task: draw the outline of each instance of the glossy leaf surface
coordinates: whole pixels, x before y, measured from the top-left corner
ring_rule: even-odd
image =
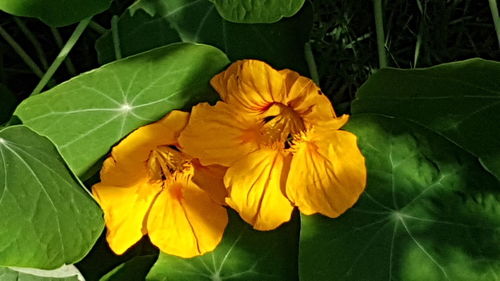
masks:
[[[41,94],[25,100],[14,113],[29,127],[52,140],[75,173],[80,176],[102,157],[106,155],[114,144],[133,130],[141,126],[155,121],[174,109],[185,108],[199,101],[206,101],[216,97],[208,81],[228,64],[226,56],[216,48],[204,45],[188,44],[177,44],[156,49],[146,53],[115,62],[76,77]]]
[[[98,206],[73,176],[51,142],[47,139],[40,136],[23,126],[13,126],[0,130],[0,265],[41,268],[50,269],[57,268],[64,264],[71,264],[83,258],[88,252],[99,236],[103,228],[102,212]]]

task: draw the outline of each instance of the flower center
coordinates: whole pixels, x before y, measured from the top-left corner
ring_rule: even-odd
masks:
[[[272,145],[277,143],[285,146],[285,148],[289,146],[295,135],[305,131],[305,125],[300,115],[291,107],[278,103],[274,103],[266,110],[263,124],[261,127],[261,133],[264,137],[266,145],[267,143]]]
[[[179,151],[177,149],[175,146],[160,146],[152,151],[147,162],[149,174],[152,181],[175,181],[179,176],[183,175],[190,174],[192,169],[192,165],[190,159],[186,155]]]

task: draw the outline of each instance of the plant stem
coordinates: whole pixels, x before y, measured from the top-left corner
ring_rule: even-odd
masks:
[[[102,26],[99,24],[93,21],[92,20],[89,24],[89,28],[93,29],[93,30],[102,35],[102,34],[106,33],[107,29]]]
[[[45,71],[48,67],[48,63],[43,50],[40,43],[30,30],[27,27],[21,19],[17,17],[13,17],[16,23],[20,29],[31,43],[32,43],[33,47],[34,47],[39,59],[42,66]]]
[[[319,75],[317,69],[317,65],[316,65],[314,57],[310,43],[309,42],[305,44],[305,50],[304,48],[305,55],[305,59],[307,63],[309,69],[310,75],[315,84],[319,86]]]
[[[500,47],[500,18],[498,8],[496,1],[497,0],[489,0],[489,4],[493,20],[495,28],[498,41],[499,45],[499,49]]]
[[[0,36],[4,38],[7,42],[21,58],[26,64],[38,77],[42,77],[44,75],[43,72],[38,66],[31,58],[14,39],[7,33],[5,29],[0,25]]]
[[[75,29],[73,33],[64,46],[56,58],[31,94],[31,95],[35,95],[41,92],[60,65],[64,60],[75,44],[78,40],[89,23],[91,18],[87,18],[82,20]]]
[[[118,21],[118,17],[115,15],[114,15],[111,20],[111,27],[113,43],[115,54],[116,61],[122,58],[121,50],[120,45],[118,30],[117,21]]]
[[[373,0],[374,6],[374,13],[376,29],[377,41],[378,52],[379,62],[379,67],[382,68],[387,67],[387,58],[385,48],[385,37],[384,32],[383,17],[382,0]]]
[[[52,27],[51,26],[51,31],[53,35],[57,45],[61,50],[63,47],[63,41],[61,36],[59,32],[56,28]],[[74,66],[69,56],[68,55],[64,61],[68,71],[72,76],[76,75],[76,71]]]

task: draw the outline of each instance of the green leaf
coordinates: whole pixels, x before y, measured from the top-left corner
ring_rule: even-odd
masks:
[[[300,280],[309,281],[333,280],[338,281],[382,280],[403,281],[484,281],[497,280],[500,275],[500,182],[483,169],[475,157],[441,136],[413,122],[379,115],[360,114],[353,116],[347,128],[358,136],[358,141],[367,162],[368,182],[367,189],[355,206],[336,220],[320,216],[302,216],[300,255]]]
[[[10,119],[11,115],[15,108],[17,104],[17,100],[7,88],[4,84],[0,84],[0,124],[4,123]]]
[[[44,277],[20,272],[13,270],[9,268],[4,268],[0,267],[0,280],[5,281],[79,281],[79,279],[75,276],[62,278],[50,277]]]
[[[224,234],[221,244],[212,252],[199,257],[185,259],[161,253],[157,262],[153,267],[146,279],[152,281],[174,280],[179,281],[209,281],[213,280],[240,281],[256,280],[261,281],[291,281],[298,280],[297,272],[298,238],[298,221],[297,216],[290,222],[273,231],[263,232],[256,231],[238,217],[235,213],[230,211],[230,223]]]
[[[312,7],[308,1],[299,13],[294,16],[272,24],[239,24],[226,21],[218,13],[212,3],[207,0],[142,0],[137,2],[119,19],[118,28],[119,41],[122,55],[127,56],[159,46],[171,43],[179,37],[183,42],[197,42],[215,46],[225,52],[232,61],[250,58],[263,60],[278,68],[290,68],[306,75],[309,71],[304,56],[304,44],[308,40],[312,22]],[[96,46],[101,64],[115,59],[111,30],[99,39]],[[146,37],[141,34],[158,34],[163,33],[163,36]],[[178,35],[172,35],[172,29],[176,31]]]
[[[119,47],[122,57],[126,57],[169,44],[181,41],[177,31],[170,27],[170,24],[165,17],[152,16],[145,11],[141,9],[134,12],[128,10],[119,18],[117,26],[118,39]],[[98,52],[98,57],[101,64],[110,62],[116,60],[115,48],[112,31],[110,30],[96,41],[96,48]]]
[[[209,0],[215,4],[220,15],[225,19],[232,22],[243,23],[272,23],[277,21],[284,17],[289,17],[294,15],[304,4],[305,0],[252,0],[248,1],[234,0]]]
[[[353,104],[352,113],[378,113],[414,121],[444,136],[459,146],[479,157],[482,164],[500,180],[500,131],[499,127],[500,113],[500,62],[487,61],[479,59],[469,60],[441,65],[429,68],[410,70],[386,69],[381,70],[372,76],[360,89],[358,93],[358,98]]]
[[[149,255],[151,256],[139,256],[132,259],[120,265],[104,276],[99,281],[130,281],[145,280],[145,277],[155,262],[158,256]]]
[[[64,265],[61,267],[56,269],[50,270],[45,270],[33,268],[10,267],[6,269],[18,272],[20,275],[18,280],[25,280],[25,275],[29,274],[31,278],[36,278],[28,280],[72,280],[79,281],[77,280],[85,281],[82,275],[77,268],[73,265]],[[3,268],[0,268],[0,272]]]
[[[22,120],[24,124],[40,134],[46,136],[54,142],[72,170],[80,176],[109,151],[112,145],[138,127],[155,121],[174,109],[186,108],[197,102],[212,99],[216,96],[209,84],[209,80],[229,63],[226,56],[216,48],[204,45],[188,44],[175,44],[112,63],[81,75],[55,87],[40,95],[33,96],[21,103],[15,113]]]
[[[52,0],[48,1],[40,0],[2,0],[0,3],[0,10],[18,16],[33,17],[38,18],[48,25],[55,26],[63,26],[75,23],[83,19],[97,14],[107,9],[111,5],[111,0]]]
[[[86,255],[99,236],[103,229],[102,211],[73,176],[51,142],[45,138],[40,136],[23,126],[13,126],[0,130],[0,265],[9,266],[32,267],[46,269],[51,269],[76,262]]]

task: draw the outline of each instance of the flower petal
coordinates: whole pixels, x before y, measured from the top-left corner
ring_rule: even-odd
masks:
[[[115,186],[103,183],[98,183],[92,187],[93,194],[104,212],[104,216],[107,229],[107,233],[106,237],[110,247],[116,254],[122,254],[130,247],[140,240],[143,235],[146,234],[146,230],[143,226],[146,215],[155,197],[161,190],[161,184],[150,183],[145,180],[141,183],[137,183],[131,186],[126,187],[122,186]]]
[[[201,189],[186,178],[175,182],[168,185],[164,191],[159,194],[152,206],[147,221],[147,227],[150,239],[162,251],[169,254],[187,258],[203,254],[214,249],[218,245],[222,238],[224,230],[228,221],[227,210],[213,201],[206,192]]]
[[[227,103],[245,108],[251,111],[259,111],[267,107],[274,102],[283,102],[285,95],[284,78],[279,72],[264,62],[256,60],[241,60],[232,64],[228,69],[212,78],[211,83],[212,85],[220,95],[223,101]]]
[[[158,146],[163,145],[173,145],[177,144],[177,138],[181,131],[187,124],[189,113],[180,111],[174,110],[158,121],[139,128],[131,133],[116,146],[112,149],[111,156],[112,160],[107,160],[108,162],[101,171],[101,181],[114,185],[129,184],[133,181],[136,176],[146,174],[146,165],[144,164],[148,158],[151,151]]]
[[[342,121],[337,119],[323,124],[309,132],[302,142],[297,143],[294,147],[294,151],[286,187],[286,195],[305,215],[320,213],[329,217],[336,217],[342,214],[356,202],[363,191],[366,183],[366,170],[364,158],[357,147],[356,136],[349,132],[337,130],[338,126]]]
[[[271,230],[276,228],[283,223],[290,220],[293,208],[290,202],[284,195],[284,186],[288,170],[289,160],[288,156],[282,152],[269,149],[262,149],[252,153],[238,161],[227,170],[224,181],[229,191],[229,195],[226,201],[232,208],[236,210],[245,221],[253,225],[256,230]]]
[[[206,166],[215,164],[225,166],[229,166],[235,161],[255,150],[258,149],[260,136],[257,117],[249,114],[243,114],[232,106],[222,102],[218,102],[214,107],[206,103],[202,103],[193,107],[189,123],[179,137],[179,142],[182,149],[185,153],[199,159],[202,164]]]
[[[221,205],[226,205],[225,200],[227,193],[223,180],[227,168],[222,166],[216,165],[204,166],[200,163],[198,159],[193,159],[191,162],[194,168],[194,174],[192,178],[193,182],[202,189],[206,191],[213,200],[217,203]]]
[[[336,117],[334,110],[330,101],[321,91],[321,90],[311,79],[301,76],[297,73],[287,69],[285,69],[280,71],[286,82],[286,92],[287,94],[285,104],[291,107],[301,116],[308,127],[318,123],[320,121],[328,120]]]

